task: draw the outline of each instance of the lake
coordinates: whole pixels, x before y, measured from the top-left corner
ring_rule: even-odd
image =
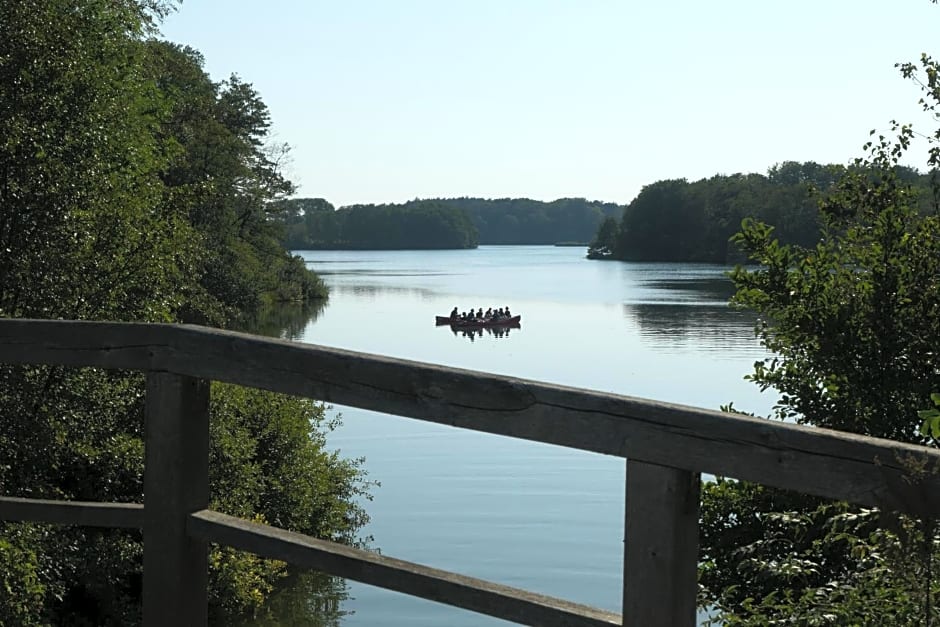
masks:
[[[331,286],[330,302],[308,324],[289,333],[294,340],[715,409],[732,401],[737,409],[767,414],[773,400],[742,378],[765,353],[753,336],[753,316],[727,308],[731,287],[722,266],[695,264],[649,264],[588,261],[583,248],[542,246],[484,246],[471,251],[297,251]],[[347,456],[364,456],[370,477],[381,482],[367,508],[373,520],[364,531],[383,554],[619,612],[621,600],[625,467],[624,460],[348,408],[338,408],[344,423],[328,442]],[[343,625],[494,625],[507,623],[477,614],[350,582],[341,608]],[[505,307],[522,316],[521,328],[502,333],[465,334],[434,325],[434,315],[446,315],[453,309]]]

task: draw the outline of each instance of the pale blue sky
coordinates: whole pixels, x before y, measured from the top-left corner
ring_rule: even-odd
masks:
[[[256,88],[271,111],[276,138],[293,146],[288,175],[300,185],[298,196],[323,197],[336,205],[453,196],[554,198],[572,196],[626,203],[646,184],[665,178],[697,179],[720,173],[761,172],[784,160],[844,163],[859,155],[871,129],[887,129],[891,119],[922,122],[915,85],[901,79],[893,65],[932,51],[940,20],[940,8],[925,0],[791,0],[780,2],[733,0],[650,2],[583,0],[458,0],[214,1],[185,0],[178,12],[167,19],[162,30],[165,38],[201,50],[212,79],[221,80],[235,72]]]

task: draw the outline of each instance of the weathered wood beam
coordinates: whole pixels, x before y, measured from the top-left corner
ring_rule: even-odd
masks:
[[[695,626],[696,620],[699,503],[701,479],[698,473],[628,459],[626,473],[625,550],[623,589],[623,613],[625,625],[651,627]]]
[[[188,529],[190,534],[207,542],[217,542],[259,555],[318,570],[322,572],[519,623],[531,625],[602,626],[621,625],[619,615],[583,605],[429,567],[247,521],[207,510],[190,515]]]
[[[153,361],[155,351],[177,332],[172,325],[81,321],[0,319],[0,363],[17,364],[38,364],[99,367],[109,369],[148,370]]]
[[[89,526],[113,528],[141,528],[143,524],[143,505],[131,503],[109,503],[74,501],[64,501],[10,497],[0,497],[0,520],[40,522],[67,525]]]
[[[169,370],[423,420],[735,478],[826,497],[922,515],[940,515],[940,452],[924,447],[786,423],[446,367],[213,330],[185,327],[159,357]]]
[[[174,374],[153,372],[147,375],[145,438],[143,557],[143,623],[145,627],[172,625],[206,625],[208,618],[208,563],[207,543],[186,533],[187,518],[191,513],[208,507],[209,407],[209,381]]]
[[[819,496],[902,511],[921,516],[940,516],[940,452],[924,447],[755,418],[525,380],[191,326],[149,325],[58,321],[0,320],[0,363],[47,363],[161,370],[244,385],[470,429],[742,479]]]

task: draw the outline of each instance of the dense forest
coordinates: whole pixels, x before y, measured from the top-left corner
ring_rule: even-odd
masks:
[[[471,248],[479,244],[532,244],[589,243],[588,257],[595,259],[725,263],[740,260],[743,256],[730,241],[745,218],[754,218],[774,226],[776,236],[782,242],[811,247],[819,238],[818,201],[846,171],[845,166],[784,162],[771,167],[766,173],[719,175],[693,182],[683,179],[665,180],[647,184],[628,206],[574,198],[545,202],[527,199],[499,199],[461,198],[417,200],[400,204],[354,205],[338,208],[321,198],[295,198],[273,202],[268,212],[284,227],[282,243],[289,249],[390,249]],[[912,169],[898,165],[898,179],[912,184],[925,208],[930,201],[931,178]]]
[[[466,211],[477,228],[481,244],[552,244],[566,242],[587,242],[591,240],[604,217],[621,214],[623,207],[617,204],[586,200],[582,198],[564,198],[546,202],[524,198],[485,199],[465,198],[441,199],[436,201]]]
[[[272,204],[272,210],[284,226],[284,245],[293,250],[317,249],[456,249],[476,247],[478,242],[477,230],[464,212],[435,201],[421,201],[402,204],[354,205],[337,210],[325,200],[304,198],[278,201]]]
[[[624,208],[619,205],[576,198],[567,198],[548,202],[526,199],[486,199],[463,198],[416,200],[401,204],[355,205],[336,209],[324,199],[292,199],[277,203],[278,217],[285,226],[284,246],[292,250],[331,248],[469,248],[481,244],[553,244],[563,242],[589,242],[606,216],[619,215]]]
[[[820,232],[818,201],[846,172],[845,166],[823,165],[813,162],[784,162],[770,168],[766,175],[754,174],[719,175],[693,182],[682,179],[658,181],[644,187],[635,199],[624,209],[620,221],[609,217],[600,226],[589,247],[588,256],[595,259],[726,263],[740,260],[743,256],[729,240],[740,228],[744,218],[753,218],[773,226],[775,235],[781,242],[811,247],[818,241]],[[930,196],[930,179],[911,169],[898,166],[898,179],[912,184],[926,205]]]
[[[173,6],[159,1],[109,0],[37,0],[0,3],[0,317],[189,322],[226,326],[241,324],[278,301],[313,304],[327,296],[323,283],[282,247],[280,225],[270,217],[271,203],[294,192],[276,165],[285,147],[271,144],[269,113],[258,92],[235,76],[217,83],[206,74],[198,51],[155,39],[160,18]],[[140,374],[89,369],[0,365],[0,495],[113,502],[142,502],[144,380]],[[324,434],[332,427],[321,404],[223,385],[212,386],[210,495],[215,510],[349,543],[367,518],[359,504],[367,486],[360,465],[324,451]],[[0,625],[126,625],[140,622],[141,532],[0,522]],[[257,611],[284,570],[284,564],[214,547],[210,557],[212,616]]]

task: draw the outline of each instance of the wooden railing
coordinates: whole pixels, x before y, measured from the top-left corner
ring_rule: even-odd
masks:
[[[144,545],[143,596],[144,625],[205,625],[207,614],[207,543],[219,543],[362,582],[525,624],[554,625],[620,625],[622,616],[582,605],[428,567],[230,517],[208,509],[208,381],[217,380],[470,429],[626,458],[626,510],[623,591],[623,625],[694,625],[700,472],[705,472],[921,516],[940,516],[940,453],[923,447],[688,407],[396,359],[189,326],[60,321],[0,320],[0,364],[60,364],[147,372],[144,504],[66,502],[0,497],[0,519],[143,529]]]

